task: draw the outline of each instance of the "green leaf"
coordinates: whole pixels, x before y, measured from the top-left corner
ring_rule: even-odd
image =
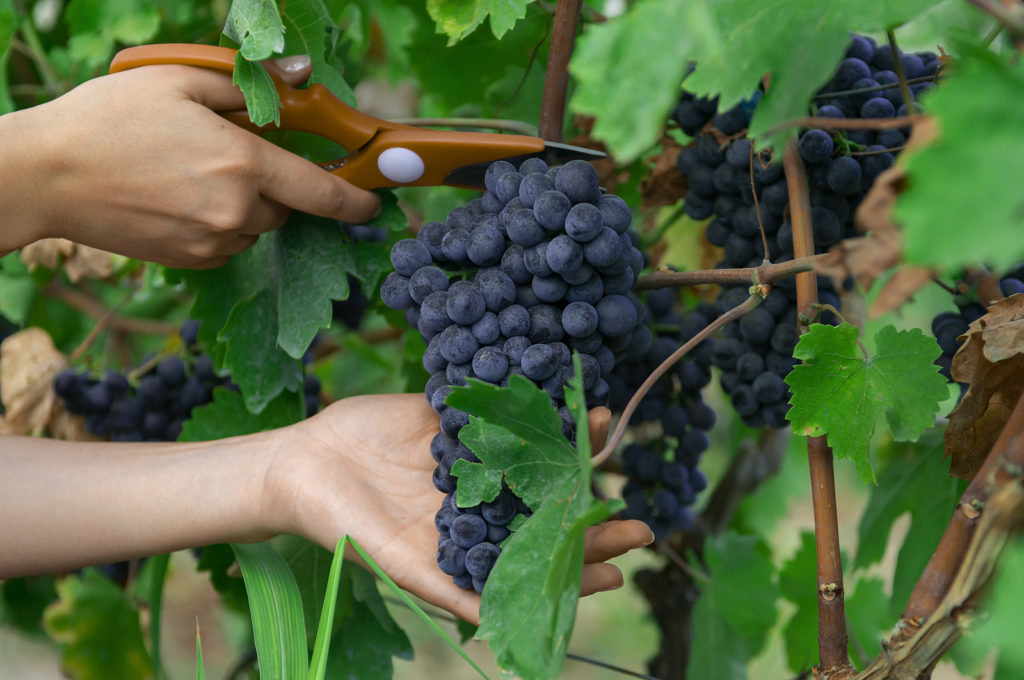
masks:
[[[604,23],[589,25],[578,40],[569,69],[579,84],[570,101],[573,112],[596,116],[592,134],[606,143],[619,163],[628,163],[654,144],[667,116],[677,101],[688,58],[704,50],[703,43],[714,38],[708,3],[687,2],[683,0],[639,0],[626,13]]]
[[[1019,540],[1006,546],[996,577],[992,579],[992,587],[984,604],[987,615],[968,637],[970,646],[998,650],[996,680],[1024,677],[1024,647],[1020,643],[1020,604],[1024,599],[1024,542]]]
[[[292,392],[283,392],[275,398],[257,415],[247,409],[242,396],[239,392],[220,387],[214,389],[212,402],[193,409],[190,419],[184,423],[179,441],[208,441],[228,437],[264,431],[286,426],[305,418],[304,406],[299,396]]]
[[[289,0],[283,7],[281,19],[285,27],[285,43],[283,51],[285,55],[305,54],[311,56],[312,72],[309,80],[310,84],[322,83],[335,95],[351,106],[356,106],[355,96],[351,87],[342,76],[337,67],[330,63],[327,42],[328,29],[336,27],[323,0]]]
[[[205,680],[205,671],[202,656],[201,643],[199,630],[197,622],[196,639],[196,658],[197,680]]]
[[[272,78],[261,64],[247,60],[240,51],[236,54],[232,82],[240,88],[245,98],[249,118],[257,127],[272,123],[276,126],[280,124],[280,111],[282,104]]]
[[[318,619],[324,607],[329,589],[328,583],[332,562],[332,553],[306,539],[291,535],[283,535],[272,540],[272,545],[285,561],[295,577],[298,586],[304,615],[308,641],[313,643],[318,632]]]
[[[938,543],[955,509],[966,483],[948,475],[948,464],[944,459],[944,441],[939,434],[928,434],[915,446],[892,444],[879,453],[887,459],[876,487],[872,488],[857,529],[857,551],[853,564],[853,568],[866,568],[882,559],[893,524],[907,512],[910,516],[910,525],[900,547],[893,580],[890,615],[896,617],[906,604],[917,579]]]
[[[490,469],[480,463],[473,463],[464,459],[458,459],[451,469],[451,474],[457,478],[457,494],[456,503],[458,507],[471,507],[481,503],[493,501],[501,490],[502,471]]]
[[[0,0],[0,62],[4,61],[8,53],[12,39],[18,28],[20,20],[14,4],[14,0]],[[6,78],[1,79],[6,81]]]
[[[371,574],[354,564],[346,565],[341,577],[341,594],[350,604],[330,644],[332,654],[328,657],[326,678],[358,678],[362,680],[391,680],[394,673],[394,658],[413,660],[413,648],[406,634],[391,617],[378,590],[376,582]]]
[[[460,438],[480,459],[487,468],[504,472],[509,487],[533,509],[539,509],[547,499],[569,497],[579,481],[580,467],[576,452],[562,434],[560,417],[552,407],[549,395],[523,376],[511,375],[508,388],[502,388],[470,379],[467,387],[455,387],[445,401],[448,405],[465,411],[476,418],[460,431]]]
[[[346,545],[346,537],[342,537],[337,544],[333,558],[330,563],[329,573],[326,588],[326,597],[324,597],[308,674],[308,680],[323,680],[326,668],[330,632],[333,628],[338,592],[338,586],[344,560],[344,553]]]
[[[36,284],[31,275],[20,259],[18,252],[13,252],[0,259],[0,314],[16,325],[24,325],[35,296]]]
[[[46,607],[56,600],[58,596],[55,586],[55,580],[52,575],[8,579],[0,582],[0,625],[14,629],[25,635],[36,637],[45,635],[42,625],[43,613]]]
[[[275,54],[281,54],[285,44],[284,28],[276,3],[272,0],[233,0],[229,11],[223,33],[240,47],[239,52],[245,59],[255,61],[269,58]]]
[[[357,542],[350,537],[349,540],[353,547],[362,559],[385,585],[433,631],[470,665],[480,676],[487,680],[488,676],[446,632],[390,578]]]
[[[798,673],[809,669],[817,664],[819,659],[817,642],[818,615],[816,585],[817,581],[817,569],[816,546],[813,532],[804,530],[800,535],[800,544],[794,555],[783,564],[779,574],[780,595],[797,607],[783,628],[783,639],[785,643],[787,659],[790,670]]]
[[[514,27],[517,21],[525,17],[527,8],[534,0],[477,0],[473,2],[462,0],[427,0],[426,4],[427,10],[437,26],[438,31],[448,36],[451,46],[474,31],[489,15],[491,28],[494,37],[499,38]]]
[[[154,679],[159,680],[164,674],[162,666],[161,652],[162,606],[165,580],[167,576],[170,554],[163,554],[151,558],[142,565],[141,572],[133,587],[134,595],[148,603],[150,617],[149,635],[150,639],[150,651]]]
[[[785,379],[792,389],[791,408],[787,415],[796,433],[811,436],[827,435],[828,442],[838,457],[851,459],[865,481],[874,481],[874,475],[869,458],[868,445],[879,418],[884,414],[893,437],[899,441],[915,441],[924,431],[933,426],[939,403],[949,395],[946,383],[933,362],[941,352],[934,338],[925,335],[918,329],[898,331],[890,324],[876,333],[874,357],[866,358],[858,347],[859,330],[846,322],[836,327],[813,323],[810,331],[802,336],[794,352],[795,358],[803,360]]]
[[[71,35],[68,44],[69,57],[86,63],[89,70],[105,67],[116,44],[138,44],[148,42],[156,35],[160,25],[160,13],[154,4],[145,0],[70,0],[64,13],[64,17]]]
[[[221,597],[222,601],[234,611],[248,614],[248,601],[244,581],[237,577],[237,571],[232,568],[236,562],[234,553],[229,544],[216,544],[202,547],[196,567],[198,572],[209,571],[209,579],[211,584]]]
[[[508,485],[534,510],[533,515],[506,540],[483,593],[478,638],[489,640],[500,667],[527,680],[558,677],[574,622],[581,579],[584,529],[610,515],[610,506],[596,501],[590,493],[590,452],[578,354],[574,358],[575,373],[566,389],[566,401],[579,425],[576,451],[563,437],[560,419],[547,394],[522,376],[512,376],[506,389],[469,379],[467,387],[454,389],[445,402],[474,416],[459,436],[488,469],[504,472]]]
[[[860,575],[846,597],[846,606],[848,629],[850,636],[850,651],[858,656],[858,665],[862,667],[868,664],[882,649],[881,641],[886,635],[895,620],[890,613],[891,598],[886,592],[882,580],[876,577],[867,577]]]
[[[300,392],[302,373],[299,360],[320,328],[331,325],[331,299],[346,299],[349,293],[347,273],[358,278],[369,296],[388,267],[388,252],[381,244],[348,241],[336,221],[294,212],[284,227],[261,236],[256,245],[234,257],[225,266],[210,270],[180,270],[179,275],[197,295],[190,315],[202,322],[198,338],[207,345],[219,371],[229,371],[242,391],[248,410],[258,412],[283,391]]]
[[[80,576],[68,576],[58,582],[56,587],[60,599],[49,607],[44,614],[44,625],[48,633],[62,648],[62,666],[69,675],[80,680],[134,680],[151,677],[152,666],[144,645],[138,612],[128,595],[95,569],[89,568]]]
[[[231,544],[242,572],[249,601],[257,655],[262,678],[277,680],[304,679],[308,670],[307,642],[302,605],[295,577],[282,557],[267,543]]]
[[[711,581],[704,584],[693,615],[694,642],[687,671],[687,677],[722,680],[746,678],[745,663],[763,647],[767,634],[773,627],[777,618],[776,601],[781,593],[774,579],[775,570],[770,558],[764,554],[757,537],[726,532],[705,542],[704,562]]]
[[[948,268],[984,263],[998,272],[1017,262],[1024,252],[1017,237],[1024,228],[1024,199],[1005,178],[1024,174],[1024,112],[1017,106],[1005,106],[1005,102],[1024,100],[1024,63],[1008,65],[991,54],[973,53],[958,61],[950,76],[923,103],[935,120],[940,134],[934,142],[905,156],[908,178],[905,190],[900,194],[894,211],[903,230],[907,260],[929,266]],[[957,168],[957,180],[952,182],[942,168]],[[970,238],[964,238],[964,224],[971,225]]]

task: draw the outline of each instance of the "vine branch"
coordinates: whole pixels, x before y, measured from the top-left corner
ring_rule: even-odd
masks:
[[[1012,8],[1004,6],[1000,3],[989,0],[966,0],[970,4],[990,15],[1006,28],[1015,46],[1019,49],[1024,45],[1024,17],[1018,12],[1014,12]]]
[[[538,136],[537,127],[526,122],[512,119],[496,119],[453,117],[429,118],[414,118],[392,119],[392,122],[421,127],[481,128],[491,129],[510,132],[530,136]]]
[[[813,508],[817,559],[818,641],[820,668],[826,671],[850,668],[847,646],[848,639],[845,612],[845,597],[838,529],[837,506],[832,453],[823,437],[809,437],[807,444]],[[814,250],[810,200],[806,171],[795,141],[791,140],[785,150],[783,164],[788,187],[795,256],[799,258],[813,255]],[[817,302],[817,278],[813,270],[796,275],[798,314],[810,317]]]
[[[563,138],[564,121],[568,83],[568,65],[573,51],[576,33],[581,11],[582,0],[558,0],[554,17],[538,127],[540,137],[549,141],[561,142]]]
[[[700,270],[688,272],[658,271],[639,278],[634,290],[645,290],[669,287],[682,287],[706,284],[741,284],[755,281],[768,285],[773,285],[780,279],[813,270],[815,261],[821,259],[825,255],[813,255],[778,263],[765,263],[757,267],[726,269]]]
[[[109,311],[102,301],[82,291],[70,288],[55,281],[46,286],[44,293],[93,318],[102,319]],[[156,320],[124,317],[112,315],[106,323],[107,327],[120,331],[132,333],[167,335],[177,332],[177,324]]]

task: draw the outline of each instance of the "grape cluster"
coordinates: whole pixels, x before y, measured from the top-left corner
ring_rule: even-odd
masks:
[[[596,169],[582,160],[551,168],[535,157],[516,167],[505,161],[492,162],[485,174],[486,193],[448,214],[445,222],[428,222],[415,237],[397,242],[390,253],[395,270],[383,282],[380,295],[387,306],[402,311],[427,343],[422,363],[430,374],[425,396],[441,417],[441,429],[430,449],[437,462],[433,483],[447,496],[435,519],[441,536],[437,563],[459,586],[481,590],[514,514],[528,510],[506,489],[493,501],[474,508],[458,508],[453,499],[456,483],[449,470],[457,459],[477,460],[458,440],[458,433],[468,422],[468,414],[443,403],[453,386],[464,385],[467,377],[505,386],[512,374],[522,375],[544,388],[559,411],[567,439],[574,439],[574,419],[564,403],[563,387],[572,375],[571,351],[579,351],[587,406],[605,405],[609,396],[608,377],[619,359],[638,343],[645,352],[652,338],[643,323],[643,308],[630,293],[644,261],[634,244],[629,207],[618,196],[602,194]]]
[[[959,337],[968,331],[969,325],[987,313],[984,307],[971,295],[958,295],[953,298],[957,308],[957,312],[947,311],[939,314],[932,320],[931,329],[943,354],[934,362],[940,367],[940,373],[952,382],[951,369],[953,357],[963,344]],[[1024,292],[1024,264],[1018,264],[1001,279],[999,284],[1001,294],[1006,297]],[[962,395],[967,390],[968,384],[959,383]]]
[[[727,112],[715,114],[716,101],[684,95],[673,115],[684,131],[696,136],[695,143],[681,150],[676,166],[689,182],[683,209],[694,219],[709,219],[705,234],[710,244],[723,248],[724,257],[717,267],[755,267],[764,262],[766,241],[773,262],[794,258],[793,232],[789,217],[789,193],[782,167],[770,150],[754,154],[750,140],[740,136],[757,101],[756,96]],[[781,282],[760,307],[724,329],[725,338],[716,345],[712,362],[722,370],[721,385],[746,424],[753,426],[785,427],[789,393],[783,380],[795,363],[791,355],[797,340],[795,293],[790,279]],[[855,236],[854,212],[877,176],[890,167],[906,140],[906,129],[835,131],[811,127],[800,134],[799,151],[807,167],[815,252],[823,252],[841,239]],[[816,116],[836,118],[882,118],[906,114],[888,45],[877,45],[869,38],[853,36],[844,58],[830,82],[818,93]],[[935,77],[939,65],[938,57],[931,53],[900,54],[899,59],[908,79]],[[724,287],[715,303],[721,314],[748,297],[747,287]],[[829,281],[819,282],[819,301],[839,309],[839,296]],[[912,84],[911,94],[915,98],[931,87],[931,81]],[[818,319],[826,323],[836,321],[828,312]]]
[[[116,371],[108,371],[101,377],[95,377],[87,370],[64,369],[55,377],[54,388],[69,412],[86,416],[86,428],[93,434],[119,442],[136,441],[176,441],[180,435],[183,423],[189,418],[193,409],[212,401],[212,390],[219,386],[237,390],[230,378],[217,376],[210,356],[202,352],[197,342],[199,322],[189,320],[178,331],[186,350],[183,357],[171,356],[163,359],[133,383],[127,375]],[[309,375],[304,386],[308,416],[319,410],[319,380]]]
[[[708,483],[698,466],[701,456],[711,443],[708,434],[716,419],[714,410],[702,400],[702,391],[711,381],[710,369],[716,340],[709,338],[690,351],[670,372],[657,381],[641,401],[636,411],[634,427],[639,439],[625,448],[622,457],[627,482],[622,493],[627,505],[622,517],[646,522],[658,540],[664,539],[670,530],[687,530],[693,521],[689,507]],[[648,350],[638,356],[631,354],[615,368],[609,379],[612,409],[620,412],[644,379],[677,349],[706,327],[717,314],[713,306],[703,302],[683,319],[673,309],[675,292],[672,288],[647,292],[646,300],[654,338]],[[659,427],[650,427],[645,423],[658,423]]]

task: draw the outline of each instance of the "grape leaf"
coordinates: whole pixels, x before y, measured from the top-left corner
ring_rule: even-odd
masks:
[[[348,241],[336,221],[294,212],[284,227],[261,236],[257,244],[218,269],[197,271],[183,270],[179,274],[197,294],[191,315],[202,322],[198,337],[207,345],[219,371],[228,369],[242,391],[247,408],[257,413],[284,390],[299,392],[302,377],[298,360],[309,346],[319,329],[331,325],[331,299],[345,300],[349,293],[347,274],[355,275],[367,292],[374,291],[383,272],[389,267],[387,250],[380,244]]]
[[[882,559],[892,526],[904,513],[910,513],[910,526],[900,548],[893,580],[890,615],[896,617],[904,607],[917,580],[944,531],[966,483],[949,476],[943,454],[943,439],[929,433],[915,446],[891,444],[879,453],[888,460],[880,475],[878,485],[872,489],[858,525],[857,551],[853,564],[853,568],[866,568]]]
[[[278,10],[277,3],[272,0],[233,0],[224,27],[224,34],[239,46],[239,50],[244,59],[256,61],[268,58],[275,54],[280,54],[285,46],[284,27]]]
[[[626,13],[599,26],[587,26],[569,68],[580,84],[571,102],[572,109],[598,117],[592,134],[605,142],[618,161],[628,161],[653,144],[677,96],[688,60],[700,65],[686,80],[685,88],[700,96],[720,96],[719,110],[731,108],[757,91],[765,74],[771,73],[771,84],[755,112],[747,135],[758,138],[758,146],[773,145],[780,148],[793,129],[770,135],[765,133],[786,121],[806,114],[812,94],[828,80],[843,56],[850,30],[873,32],[897,25],[936,4],[939,0],[911,0],[899,3],[878,0],[821,3],[816,0],[739,0],[699,3],[676,0],[640,0]]]
[[[933,426],[939,403],[949,395],[946,382],[933,362],[941,352],[935,340],[916,329],[898,332],[891,324],[883,328],[875,335],[875,356],[868,358],[858,347],[859,330],[847,322],[837,327],[813,323],[810,331],[801,337],[794,352],[795,358],[803,360],[785,379],[793,393],[788,417],[796,433],[809,436],[827,435],[828,442],[837,456],[852,460],[865,481],[874,481],[874,475],[869,458],[868,445],[879,418],[884,414],[893,437],[899,441],[915,441],[927,429]]]
[[[460,408],[474,416],[459,435],[488,469],[504,471],[508,485],[521,495],[534,512],[502,545],[502,552],[488,580],[481,604],[481,624],[476,636],[488,640],[500,666],[526,680],[558,677],[574,622],[582,569],[583,529],[609,516],[612,507],[594,500],[590,490],[590,449],[578,356],[574,358],[575,374],[566,390],[566,399],[579,427],[576,451],[561,434],[561,420],[545,392],[523,377],[512,375],[507,388],[500,388],[470,379],[466,387],[455,388],[445,402],[451,407]]]
[[[694,643],[692,647],[687,672],[687,677],[723,680],[747,678],[745,663],[763,647],[767,634],[776,622],[776,601],[779,595],[774,566],[756,537],[727,532],[709,539],[705,544],[704,561],[710,580],[704,584],[693,614]]]
[[[514,27],[517,21],[525,17],[527,7],[534,0],[478,0],[469,4],[462,0],[427,0],[426,5],[427,10],[437,26],[438,31],[448,36],[450,45],[454,44],[471,33],[489,17],[491,30],[494,37],[501,39],[503,35]]]
[[[1004,102],[1024,100],[1024,63],[1008,66],[992,54],[973,52],[958,61],[953,73],[923,101],[929,113],[934,116],[941,134],[931,145],[906,154],[907,187],[898,198],[894,212],[904,231],[905,254],[909,260],[925,265],[952,268],[968,264],[986,263],[998,271],[1018,262],[1023,252],[1018,237],[1024,227],[1024,199],[1006,179],[1024,174],[1024,113],[1019,106],[1005,106]],[[943,169],[956,168],[959,179],[951,183]],[[971,238],[964,238],[964,224],[972,225]]]
[[[235,67],[233,73],[232,82],[240,88],[245,98],[249,118],[255,125],[262,126],[272,123],[276,125],[280,125],[280,109],[282,105],[279,95],[269,74],[260,63],[248,61],[239,50],[235,57]]]
[[[330,642],[325,678],[356,678],[368,680],[389,680],[393,677],[395,657],[408,661],[413,659],[413,649],[407,636],[390,615],[378,590],[375,579],[369,572],[352,564],[347,564],[341,573],[338,598],[339,605],[344,601],[346,606],[343,612],[340,607],[336,619],[338,627]]]
[[[151,665],[143,640],[138,611],[134,606],[129,596],[96,570],[89,567],[81,576],[69,576],[56,583],[59,600],[45,610],[44,625],[50,636],[62,646],[62,665],[72,678],[103,678],[107,680],[131,680],[150,677]]]
[[[289,55],[310,55],[313,70],[308,83],[322,83],[335,95],[351,106],[357,105],[355,95],[351,87],[342,76],[337,68],[329,62],[330,52],[327,44],[328,28],[335,26],[323,0],[289,0],[283,7],[281,19],[285,27],[285,43],[282,54]]]
[[[605,142],[620,164],[628,163],[654,144],[667,116],[676,102],[689,57],[706,49],[701,43],[714,38],[714,31],[707,3],[682,2],[678,0],[639,0],[626,13],[602,24],[589,25],[579,38],[569,68],[579,84],[570,101],[570,107],[574,112],[596,116],[591,134]]]
[[[973,629],[968,637],[970,647],[998,649],[996,680],[1022,677],[1024,673],[1024,647],[1020,643],[1019,635],[1020,617],[1020,604],[1024,599],[1024,542],[1018,539],[1015,543],[1008,544],[1001,559],[997,575],[992,580],[993,586],[987,596],[985,607],[988,616]]]
[[[859,665],[863,666],[870,662],[882,649],[881,641],[891,627],[895,619],[891,617],[890,610],[893,600],[885,591],[884,584],[878,577],[867,577],[861,574],[856,580],[852,588],[848,588],[846,609],[851,650],[860,655]]]
[[[25,635],[35,637],[44,637],[42,622],[44,609],[57,599],[54,576],[42,575],[29,577],[6,579],[0,583],[0,626],[12,628]]]
[[[817,634],[818,621],[817,598],[815,587],[817,580],[817,570],[816,547],[813,532],[804,530],[800,535],[800,545],[793,555],[783,564],[779,572],[780,595],[797,607],[783,628],[783,636],[789,668],[795,672],[805,671],[818,663]]]
[[[456,503],[460,507],[471,507],[483,502],[490,502],[501,492],[502,471],[488,468],[480,463],[473,463],[464,459],[458,459],[451,469],[451,474],[458,478]],[[506,432],[497,436],[515,436]]]
[[[299,421],[305,416],[305,406],[301,398],[293,392],[283,392],[273,400],[259,414],[253,414],[248,410],[240,393],[222,387],[214,388],[212,401],[193,410],[190,418],[184,423],[179,441],[206,441],[268,430],[286,426]]]
[[[13,0],[0,0],[0,61],[4,60],[8,53],[12,39],[19,25],[20,20],[16,11]],[[1,79],[6,83],[6,78]]]
[[[70,0],[64,13],[64,17],[71,35],[68,41],[68,52],[71,59],[84,61],[90,70],[105,66],[116,43],[135,44],[147,42],[155,36],[160,26],[160,13],[152,3],[141,0],[126,0],[114,2],[107,0]]]

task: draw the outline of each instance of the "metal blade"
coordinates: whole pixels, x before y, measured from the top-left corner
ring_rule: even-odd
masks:
[[[492,161],[463,166],[452,171],[445,177],[445,184],[457,186],[484,189],[484,175],[488,166],[495,161],[504,160],[518,166],[527,159],[536,157],[541,159],[551,166],[560,165],[572,160],[579,159],[591,161],[605,158],[606,154],[599,151],[557,142],[545,142],[545,147],[543,151],[503,158],[497,158]]]

